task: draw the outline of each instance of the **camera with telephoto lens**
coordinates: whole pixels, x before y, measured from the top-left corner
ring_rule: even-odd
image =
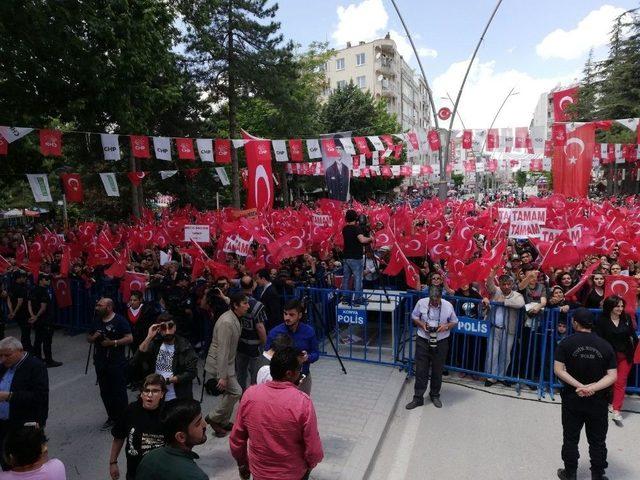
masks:
[[[362,232],[365,236],[368,236],[371,230],[371,228],[368,217],[364,214],[360,214],[358,217],[358,225]]]
[[[433,348],[437,348],[437,344],[438,340],[437,337],[437,333],[438,327],[433,327],[427,326],[427,331],[429,335],[428,341],[429,343],[429,347]]]

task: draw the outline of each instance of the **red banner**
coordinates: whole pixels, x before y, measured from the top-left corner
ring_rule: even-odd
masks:
[[[193,140],[190,138],[176,138],[175,141],[179,159],[189,161],[195,161],[195,152],[193,146]]]
[[[591,124],[586,124],[568,133],[565,146],[554,150],[552,172],[554,193],[558,193],[573,197],[586,197],[588,192],[595,141],[595,127]]]
[[[45,129],[40,131],[40,150],[43,156],[62,156],[62,132],[58,130],[51,130]]]
[[[83,188],[79,174],[72,173],[70,174],[62,174],[61,178],[65,195],[68,202],[79,203],[83,202]]]
[[[578,88],[576,87],[570,89],[554,92],[553,98],[554,114],[554,120],[561,122],[572,120],[569,114],[565,111],[567,106],[575,103],[578,96]]]
[[[136,158],[140,158],[147,159],[151,158],[150,150],[149,145],[149,138],[146,136],[137,136],[131,135],[130,138],[131,147],[132,155]]]
[[[269,140],[255,140],[245,143],[245,149],[248,171],[248,177],[247,208],[256,208],[259,210],[269,209],[273,207],[274,195],[274,190],[271,161],[271,149]]]
[[[303,158],[302,139],[290,139],[289,142],[289,148],[291,161],[296,162],[303,162]]]
[[[215,162],[219,164],[231,164],[231,141],[227,139],[215,139]]]

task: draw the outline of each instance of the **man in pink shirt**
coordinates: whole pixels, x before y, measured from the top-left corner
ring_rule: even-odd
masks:
[[[251,386],[244,394],[240,403],[230,438],[231,453],[238,463],[240,477],[247,480],[251,474],[254,480],[303,480],[308,479],[310,472],[323,458],[323,450],[317,427],[317,420],[313,404],[309,396],[297,389],[296,384],[300,376],[301,367],[298,358],[298,351],[292,347],[285,347],[274,354],[270,364],[270,369],[273,380],[260,385]]]

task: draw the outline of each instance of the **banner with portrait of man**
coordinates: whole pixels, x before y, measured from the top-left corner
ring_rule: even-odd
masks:
[[[345,151],[341,138],[351,137],[351,132],[340,132],[332,134],[323,135],[320,140],[323,167],[325,172],[325,177],[329,198],[334,200],[345,201],[349,200],[349,194],[350,178],[352,167],[352,158],[350,154]]]

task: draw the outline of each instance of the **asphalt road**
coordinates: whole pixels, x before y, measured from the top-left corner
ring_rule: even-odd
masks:
[[[560,454],[562,439],[559,398],[554,403],[537,401],[532,395],[519,399],[503,397],[495,394],[515,395],[514,390],[495,386],[486,393],[477,381],[472,384],[476,389],[450,384],[444,384],[441,397],[444,407],[437,410],[428,400],[423,407],[408,411],[404,407],[412,399],[413,385],[412,381],[407,383],[380,448],[370,475],[370,480],[443,479],[539,480],[556,478],[556,470],[562,466]],[[606,472],[611,480],[640,479],[640,457],[638,453],[638,442],[640,438],[640,414],[624,413],[624,427],[620,428],[611,423],[607,439],[609,468]],[[588,449],[586,438],[583,432],[580,447],[581,457],[578,478],[590,479]],[[625,404],[625,409],[640,411],[639,397],[630,397]]]

